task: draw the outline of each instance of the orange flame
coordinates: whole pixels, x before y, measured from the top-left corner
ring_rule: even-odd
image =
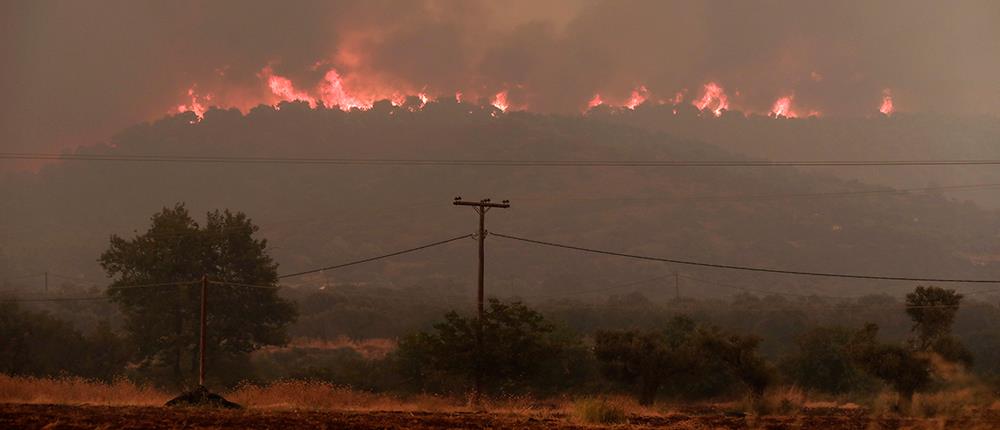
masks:
[[[890,116],[894,113],[894,109],[893,98],[891,94],[891,90],[887,88],[882,91],[882,102],[879,110],[883,115]]]
[[[722,112],[729,108],[728,98],[721,86],[714,82],[710,82],[704,85],[704,94],[697,100],[695,100],[691,103],[700,110],[704,111],[709,108],[715,116],[721,116]]]
[[[592,99],[588,102],[588,109],[592,109],[603,104],[604,103],[600,95],[601,94],[595,94]]]
[[[182,104],[177,107],[177,112],[180,113],[188,112],[188,111],[192,112],[197,116],[199,120],[203,118],[204,114],[207,110],[205,106],[199,99],[201,99],[207,102],[211,100],[211,95],[207,95],[203,97],[199,97],[194,88],[195,87],[188,88],[187,94],[190,98],[190,104]]]
[[[283,101],[304,101],[308,103],[310,107],[315,108],[316,104],[316,99],[307,93],[296,89],[290,79],[279,75],[274,74],[272,69],[268,66],[263,69],[261,75],[267,78],[268,86],[272,93],[277,96]]]
[[[506,112],[510,106],[507,99],[508,94],[508,90],[503,90],[495,95],[491,103],[495,107],[501,111]]]
[[[671,100],[673,105],[679,105],[683,103],[684,97],[686,90],[681,90],[683,91],[678,91]]]
[[[771,115],[776,118],[782,117],[789,118],[797,118],[798,114],[793,111],[791,107],[793,98],[793,96],[784,96],[775,101],[771,111]]]
[[[321,99],[327,107],[332,107],[336,106],[343,110],[349,110],[354,108],[365,109],[370,109],[374,103],[374,100],[361,100],[349,93],[345,88],[341,77],[335,69],[331,69],[324,75],[324,81],[320,89],[321,95]]]
[[[648,97],[649,91],[645,86],[640,86],[632,91],[629,99],[624,105],[624,107],[634,110],[638,106],[645,102]]]

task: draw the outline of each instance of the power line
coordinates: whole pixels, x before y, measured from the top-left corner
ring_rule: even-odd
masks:
[[[644,260],[703,267],[758,272],[808,276],[843,278],[877,280],[929,282],[966,283],[1000,283],[1000,280],[984,279],[974,279],[888,276],[880,275],[865,275],[838,273],[801,271],[765,268],[701,262],[648,256],[589,248],[531,239],[491,232],[492,235],[508,239],[546,246],[614,256]]]
[[[913,192],[942,191],[973,191],[1000,188],[1000,183],[988,183],[984,184],[976,184],[930,187],[892,189],[848,191],[817,193],[754,194],[736,195],[706,195],[659,197],[570,197],[520,198],[519,201],[530,201],[537,200],[542,201],[563,200],[602,201],[651,201],[684,202],[742,201],[749,200],[775,200],[805,198],[848,197],[890,194],[905,194]]]
[[[48,298],[26,299],[12,299],[0,298],[0,302],[10,303],[29,302],[57,302],[80,301],[100,301],[109,300],[111,297],[88,297],[66,298]]]
[[[15,160],[95,161],[124,162],[193,163],[216,164],[267,164],[369,166],[485,166],[508,167],[840,167],[863,166],[945,166],[1000,165],[1000,159],[892,160],[798,160],[776,161],[754,160],[654,160],[650,161],[634,160],[527,160],[505,159],[407,159],[385,158],[327,158],[271,157],[209,156],[156,155],[70,154],[5,152],[0,154],[0,159]]]
[[[251,284],[231,282],[219,281],[211,281],[210,279],[209,283],[218,285],[231,286],[250,288],[264,289],[269,290],[276,290],[281,288],[278,286],[272,286]]]
[[[155,283],[143,284],[131,285],[117,286],[111,285],[113,286],[108,287],[108,291],[117,290],[139,289],[146,288],[151,288],[169,286],[176,286],[191,285],[196,284],[201,281],[187,281],[185,282],[175,282]]]
[[[835,296],[816,294],[809,294],[782,292],[764,289],[751,288],[698,278],[687,275],[678,275],[684,278],[705,284],[706,284],[748,292],[752,292],[803,298],[817,297],[831,299],[838,299],[842,300],[847,299],[856,299],[865,296]]]
[[[466,234],[459,236],[423,245],[386,254],[377,256],[335,265],[288,274],[278,276],[278,279],[282,279],[300,276],[308,274],[316,273],[327,270],[332,270],[359,264],[378,260],[408,253],[428,248],[445,244],[474,236],[470,234]]]
[[[580,295],[604,292],[621,289],[633,286],[665,279],[674,277],[673,273],[669,274],[625,283],[603,288],[569,292],[538,295],[516,296],[517,297],[526,299],[533,298],[543,298],[560,297]]]

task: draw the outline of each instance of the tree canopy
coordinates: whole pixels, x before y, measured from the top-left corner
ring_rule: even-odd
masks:
[[[204,228],[191,217],[182,203],[153,215],[151,225],[146,232],[130,239],[112,236],[109,248],[100,256],[100,263],[113,281],[107,293],[119,306],[125,320],[125,328],[140,365],[162,381],[182,385],[197,371],[200,305],[197,281],[203,277],[214,282],[207,286],[208,367],[228,368],[222,364],[243,358],[246,354],[266,345],[279,345],[286,342],[286,328],[296,315],[294,306],[276,295],[277,265],[266,252],[267,240],[252,237],[258,229],[245,214],[217,210],[208,213]]]

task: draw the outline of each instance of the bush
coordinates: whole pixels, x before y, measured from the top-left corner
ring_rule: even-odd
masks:
[[[413,388],[423,391],[451,392],[468,390],[478,375],[481,379],[483,391],[493,395],[526,393],[547,394],[579,384],[584,361],[578,358],[587,355],[576,335],[559,330],[539,313],[518,302],[504,302],[491,298],[485,310],[482,325],[482,355],[477,340],[477,319],[452,312],[445,315],[445,321],[434,325],[434,331],[416,333],[401,340],[396,353],[389,357],[405,380],[410,381]]]
[[[614,424],[625,423],[627,416],[626,409],[623,403],[619,401],[615,401],[604,398],[599,399],[593,398],[577,399],[573,404],[574,415],[580,420],[586,423],[593,424]]]
[[[795,340],[796,350],[782,362],[782,369],[793,383],[806,389],[832,394],[874,390],[876,382],[854,363],[850,350],[851,342],[854,336],[854,331],[846,328],[838,327],[815,327],[799,335]]]

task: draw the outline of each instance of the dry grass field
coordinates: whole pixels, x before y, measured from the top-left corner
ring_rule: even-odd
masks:
[[[489,402],[478,408],[471,408],[461,399],[425,396],[403,398],[359,392],[318,382],[291,381],[262,386],[243,386],[225,394],[226,398],[244,405],[244,410],[178,409],[161,407],[170,394],[122,381],[105,385],[75,378],[55,379],[0,376],[0,428],[57,429],[292,428],[350,428],[373,429],[400,428],[484,428],[563,429],[614,427],[623,428],[716,429],[1000,429],[1000,409],[996,405],[968,407],[967,399],[945,401],[930,397],[916,399],[914,416],[901,416],[867,407],[831,402],[801,403],[802,396],[794,390],[775,393],[769,401],[781,404],[772,414],[759,415],[731,413],[739,405],[727,404],[698,406],[664,405],[643,408],[627,398],[589,399],[558,399],[542,402],[524,398],[513,398]]]

